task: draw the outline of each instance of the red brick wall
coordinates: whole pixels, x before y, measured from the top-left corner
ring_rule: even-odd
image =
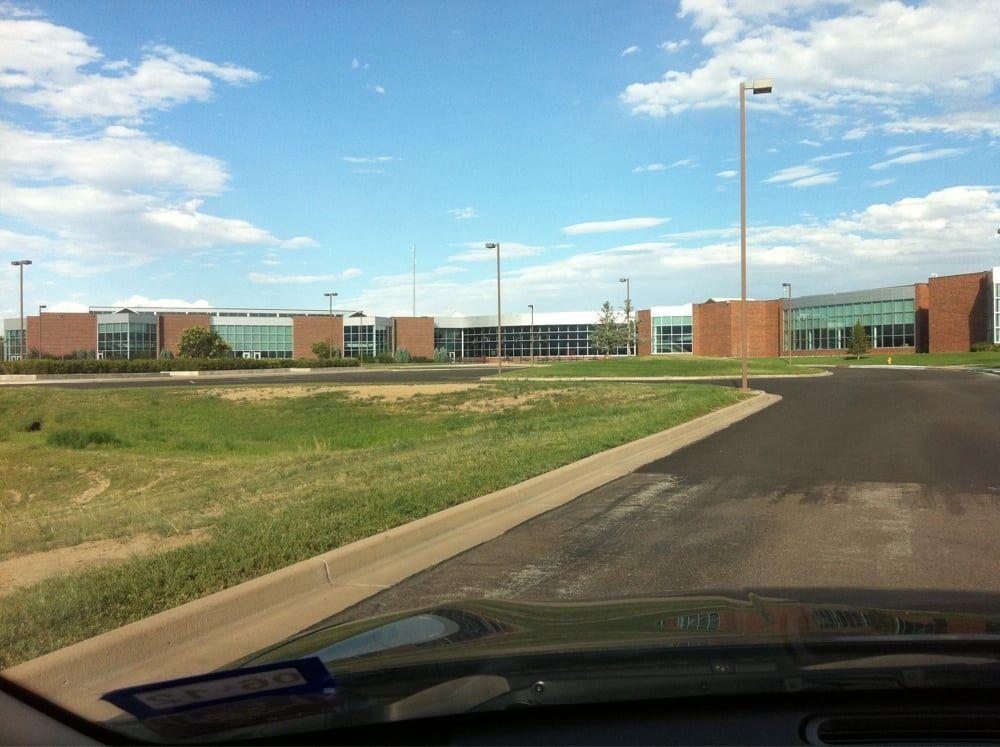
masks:
[[[697,304],[693,305],[693,354],[712,357],[736,357],[741,355],[741,341],[740,332],[741,318],[739,301]],[[777,357],[780,351],[780,331],[781,302],[777,300],[747,302],[748,343],[748,357]]]
[[[928,352],[929,334],[929,310],[930,306],[929,287],[927,283],[915,283],[915,352]]]
[[[692,310],[693,354],[697,356],[720,357],[727,357],[732,355],[731,325],[732,319],[728,303],[724,302],[712,303],[694,304]]]
[[[393,332],[394,336],[393,349],[404,348],[408,350],[412,356],[432,358],[434,354],[434,317],[393,317]]]
[[[928,283],[929,295],[929,351],[933,353],[940,352],[964,352],[969,350],[972,343],[987,340],[989,306],[991,297],[988,271],[965,274],[930,278]]]
[[[293,356],[297,358],[316,358],[311,348],[314,342],[329,342],[332,333],[334,349],[342,351],[344,339],[343,328],[343,318],[335,315],[332,319],[328,316],[293,316]]]
[[[174,355],[179,355],[179,343],[182,335],[185,330],[192,327],[202,327],[206,329],[211,329],[211,317],[207,314],[162,314],[158,318],[159,350],[169,350]]]
[[[652,323],[651,310],[637,310],[637,327],[636,331],[637,341],[637,354],[640,356],[647,356],[652,354]]]
[[[28,349],[39,349],[43,356],[54,357],[68,356],[78,350],[97,350],[97,329],[96,316],[89,313],[43,313],[41,323],[38,316],[26,316]]]

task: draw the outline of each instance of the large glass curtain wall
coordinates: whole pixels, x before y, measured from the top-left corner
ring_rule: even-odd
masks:
[[[5,330],[4,341],[4,360],[20,360],[22,351],[22,335],[20,329],[15,328]]]
[[[691,353],[693,348],[692,328],[693,330],[692,316],[666,316],[652,318],[653,337],[652,342],[652,354]]]
[[[540,357],[598,356],[598,350],[592,344],[590,338],[593,325],[581,324],[561,325],[535,325],[534,330],[534,356]],[[496,357],[497,330],[494,326],[459,329],[436,329],[435,334],[435,345],[456,353],[456,357],[474,358]],[[504,357],[529,357],[532,353],[532,329],[530,325],[509,325],[501,329],[502,353]],[[626,347],[621,347],[612,354],[626,355]]]
[[[367,324],[365,325],[344,326],[344,349],[343,354],[347,357],[357,357],[360,353],[368,357],[372,357],[378,353],[387,352],[389,348],[388,327]]]
[[[992,342],[995,344],[1000,344],[1000,282],[995,278],[994,286],[993,309],[993,337]]]
[[[228,343],[236,357],[290,359],[293,354],[293,327],[288,325],[213,324],[212,329]]]
[[[114,358],[124,359],[151,358],[156,357],[156,324],[141,322],[98,323],[97,358],[107,359]]]
[[[872,348],[913,347],[915,339],[915,315],[913,298],[796,308],[792,310],[791,328],[793,332],[793,350],[843,349],[849,347],[854,325],[859,320],[865,328]]]

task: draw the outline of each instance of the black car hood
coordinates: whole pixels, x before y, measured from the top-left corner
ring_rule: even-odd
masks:
[[[837,639],[962,638],[1000,635],[1000,606],[996,614],[953,610],[924,598],[925,609],[902,609],[800,601],[796,599],[762,596],[752,593],[741,599],[729,596],[693,596],[593,602],[537,603],[474,599],[356,621],[317,627],[245,659],[237,665],[248,666],[314,656],[343,670],[416,664],[436,661],[553,652],[565,653],[617,649],[804,643]]]

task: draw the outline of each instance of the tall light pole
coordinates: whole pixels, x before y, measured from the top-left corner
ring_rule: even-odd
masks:
[[[337,292],[325,292],[324,295],[329,299],[329,355],[332,361],[333,357],[333,349],[334,337],[333,332],[334,328],[333,317],[333,298],[339,295]],[[343,354],[347,354],[345,350]]]
[[[497,353],[498,375],[502,373],[502,344],[501,321],[501,292],[500,269],[500,242],[489,242],[484,245],[488,249],[496,249],[497,283]]]
[[[530,330],[530,339],[529,343],[531,364],[534,365],[535,361],[534,344],[535,337],[534,328],[534,305],[529,303],[530,315],[531,313]]]
[[[38,358],[41,359],[42,357],[42,311],[47,308],[47,305],[39,305],[38,308],[39,311],[38,318],[39,319],[38,324],[39,331],[38,338]]]
[[[24,267],[33,264],[31,260],[24,259],[24,260],[11,261],[11,265],[19,267],[20,283],[20,360],[26,360],[26,345],[27,339],[24,316]]]
[[[411,244],[412,262],[412,316],[416,318],[416,263],[415,244]]]
[[[785,317],[785,335],[787,342],[788,365],[791,365],[792,350],[794,345],[794,331],[792,311],[792,285],[788,281],[781,284],[783,288],[787,289],[787,311]]]
[[[740,179],[741,223],[741,391],[748,391],[748,331],[747,308],[747,268],[746,245],[746,106],[745,92],[748,88],[755,94],[766,94],[772,92],[772,82],[768,79],[755,81],[749,86],[740,80],[740,162],[741,166]]]
[[[626,301],[625,305],[626,317],[626,329],[627,335],[626,354],[627,356],[631,355],[632,339],[632,330],[630,321],[631,311],[630,278],[624,277],[626,278],[619,278],[619,282],[626,284]]]

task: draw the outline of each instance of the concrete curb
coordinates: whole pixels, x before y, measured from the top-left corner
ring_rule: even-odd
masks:
[[[620,382],[625,383],[664,382],[707,381],[740,381],[740,375],[721,375],[719,376],[668,376],[646,377],[512,377],[508,379],[497,379],[493,377],[481,377],[480,380],[501,381],[561,382]],[[805,374],[787,374],[755,375],[749,376],[751,383],[756,380],[779,379],[799,379],[832,376],[832,371],[822,371],[817,373]]]
[[[3,675],[88,718],[103,720],[120,714],[115,708],[97,698],[113,689],[215,669],[292,635],[420,571],[496,537],[522,523],[684,447],[709,436],[781,400],[777,395],[757,392],[751,398],[660,432],[585,458],[520,483],[458,505],[78,643],[6,670]]]

